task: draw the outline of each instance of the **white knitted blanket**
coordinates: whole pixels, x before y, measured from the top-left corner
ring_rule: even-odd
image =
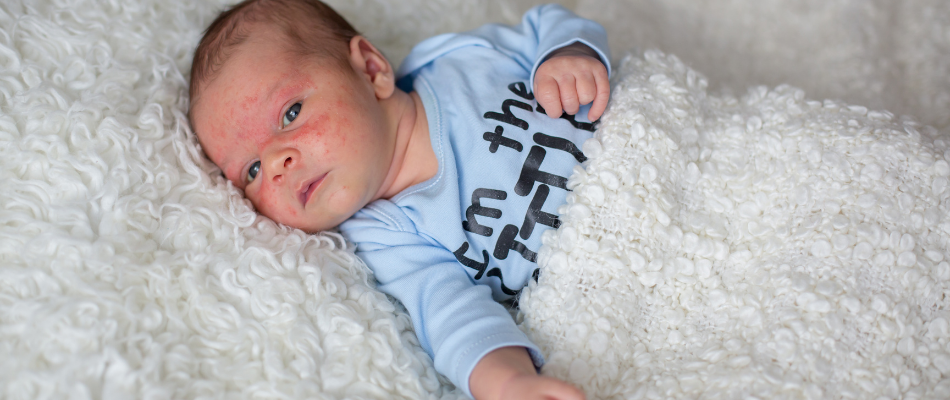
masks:
[[[950,5],[943,0],[909,2],[738,0],[580,0],[566,5],[606,25],[615,55],[653,45],[678,54],[714,78],[711,82],[676,59],[655,51],[638,52],[615,67],[613,98],[600,130],[583,148],[591,160],[570,179],[574,192],[563,210],[563,227],[546,235],[540,282],[525,290],[518,322],[549,355],[545,373],[576,383],[592,398],[950,398],[950,274],[947,106],[950,102]],[[316,398],[323,399],[457,398],[461,394],[438,376],[414,337],[408,315],[375,289],[372,276],[337,234],[306,235],[256,215],[248,202],[201,156],[184,115],[191,55],[203,29],[227,1],[141,0],[12,0],[0,2],[0,399]],[[330,2],[398,62],[414,41],[439,32],[470,28],[490,21],[515,22],[534,1],[481,0],[339,0]],[[790,86],[758,87],[787,81],[819,95],[915,115],[917,119],[816,98]]]
[[[753,88],[740,98],[708,96],[705,79],[672,56],[649,50],[643,58],[626,58],[603,125],[582,148],[591,159],[570,178],[568,203],[560,210],[564,224],[556,231],[545,231],[540,280],[522,293],[523,326],[550,357],[546,372],[581,385],[592,398],[822,399],[827,398],[950,398],[950,248],[950,189],[950,137],[885,111],[806,99],[802,90],[787,86]]]

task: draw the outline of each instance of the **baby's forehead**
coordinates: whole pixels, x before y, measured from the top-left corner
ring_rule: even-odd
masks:
[[[269,62],[278,63],[290,63],[300,65],[306,62],[328,58],[325,54],[309,52],[295,44],[292,35],[282,31],[277,26],[251,30],[242,41],[234,44],[224,51],[212,73],[208,75],[199,90],[205,87],[220,76],[226,70],[237,68],[242,68],[253,65],[263,58]],[[234,85],[248,84],[246,82],[237,81],[228,83]]]
[[[287,48],[286,44],[273,33],[260,32],[250,35],[244,40],[231,46],[219,59],[216,66],[199,82],[192,98],[192,109],[212,93],[237,91],[262,80],[272,79],[267,77],[267,63],[294,62],[297,56]],[[241,74],[254,73],[253,79],[234,79],[235,72]]]
[[[287,50],[269,43],[266,38],[255,38],[241,45],[229,58],[209,81],[203,83],[192,105],[192,122],[201,143],[213,149],[225,145],[228,139],[250,139],[241,136],[278,122],[279,107],[295,93],[313,85],[312,78],[306,73],[311,67],[295,60],[299,57]],[[226,158],[227,154],[210,155],[213,160]],[[218,143],[206,139],[220,136],[224,142]]]

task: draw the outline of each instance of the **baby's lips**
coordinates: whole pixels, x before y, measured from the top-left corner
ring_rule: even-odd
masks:
[[[298,192],[298,197],[300,201],[301,205],[305,207],[309,197],[312,193],[313,181],[304,184]]]
[[[301,187],[298,191],[298,195],[300,199],[302,206],[306,206],[313,194],[322,182],[326,174],[324,174],[319,177],[313,180],[306,182]]]

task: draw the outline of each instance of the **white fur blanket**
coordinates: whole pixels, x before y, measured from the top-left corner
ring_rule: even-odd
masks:
[[[568,204],[560,209],[564,223],[558,230],[545,232],[540,281],[522,293],[523,326],[551,357],[546,372],[582,385],[593,398],[892,398],[950,398],[950,219],[947,212],[950,207],[950,138],[911,120],[896,119],[891,113],[829,101],[806,100],[803,91],[788,86],[751,88],[741,99],[708,96],[705,79],[673,57],[649,50],[643,59],[627,58],[603,125],[582,149],[591,159],[570,178]]]
[[[566,5],[605,24],[616,56],[636,47],[658,47],[680,55],[713,78],[710,91],[705,78],[673,57],[650,51],[618,63],[612,102],[597,137],[583,148],[592,159],[570,179],[575,191],[564,211],[564,227],[547,235],[540,282],[525,291],[519,323],[548,353],[547,373],[576,383],[592,398],[950,398],[948,219],[947,106],[950,102],[950,6],[942,0],[897,3],[852,1],[692,1],[580,0]],[[0,2],[0,399],[74,398],[455,398],[461,394],[438,377],[416,341],[407,315],[374,289],[371,275],[337,234],[306,235],[262,219],[199,153],[184,116],[191,54],[201,32],[225,2],[56,0]],[[439,32],[470,28],[489,21],[515,22],[533,1],[339,1],[330,2],[398,62],[414,41]],[[809,101],[827,96],[916,116],[919,120],[833,101]],[[789,86],[746,87],[785,82],[806,88],[808,94]]]

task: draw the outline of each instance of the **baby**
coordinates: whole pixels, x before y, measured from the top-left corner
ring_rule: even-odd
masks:
[[[537,273],[536,257],[542,230],[559,226],[556,208],[565,202],[567,178],[575,166],[586,159],[579,147],[607,106],[609,62],[604,28],[553,4],[530,9],[519,26],[488,25],[466,33],[440,35],[419,43],[396,72],[386,58],[332,9],[315,0],[248,0],[219,15],[196,49],[191,78],[191,120],[204,152],[234,185],[242,189],[260,213],[280,223],[312,232],[338,227],[375,274],[379,289],[397,298],[408,309],[421,345],[433,357],[436,369],[475,399],[583,399],[583,393],[569,384],[536,374],[543,361],[538,348],[519,330],[500,301],[511,300]]]

